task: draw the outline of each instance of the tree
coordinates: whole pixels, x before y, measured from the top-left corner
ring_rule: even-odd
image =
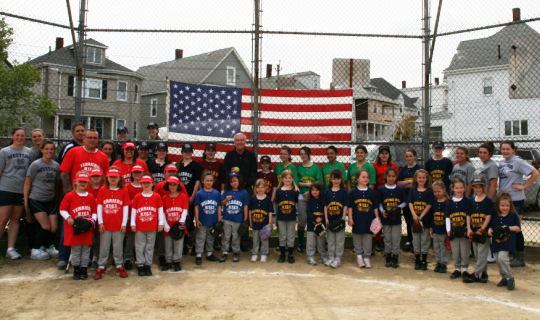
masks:
[[[24,121],[33,125],[37,125],[39,118],[50,117],[54,115],[56,111],[56,107],[52,101],[46,97],[36,94],[33,89],[41,80],[41,76],[39,70],[29,62],[20,64],[15,61],[11,63],[8,60],[8,49],[12,42],[13,29],[9,27],[4,19],[0,19],[0,127],[0,135],[7,135],[11,128],[18,126]]]
[[[405,115],[401,120],[396,126],[394,133],[395,140],[399,140],[404,141],[414,140],[416,136],[416,123],[417,117],[410,115]]]

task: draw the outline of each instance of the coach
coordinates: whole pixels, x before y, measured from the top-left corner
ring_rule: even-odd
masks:
[[[58,154],[57,161],[60,165],[61,164],[68,151],[73,148],[82,145],[85,134],[85,127],[83,123],[76,123],[72,126],[71,130],[72,136],[72,140],[60,150]]]
[[[253,187],[257,176],[257,161],[255,155],[252,151],[246,149],[246,136],[242,133],[237,133],[234,137],[234,150],[227,152],[224,161],[225,178],[227,179],[232,170],[237,170],[244,184],[246,190],[251,193]]]

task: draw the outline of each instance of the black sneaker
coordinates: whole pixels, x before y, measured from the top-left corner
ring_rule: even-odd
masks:
[[[176,272],[180,271],[182,270],[181,263],[179,262],[175,262],[173,265],[175,273]]]
[[[456,270],[450,275],[451,280],[452,279],[456,279],[461,277],[462,273],[460,271]]]
[[[462,279],[464,283],[473,283],[474,281],[474,276],[470,274],[466,271],[462,273]]]
[[[85,267],[81,267],[80,270],[80,280],[87,280],[88,278],[87,268]]]
[[[447,271],[447,266],[443,264],[441,264],[439,273],[446,273]]]
[[[207,262],[208,261],[215,262],[219,261],[217,257],[212,254],[206,257]]]
[[[222,263],[226,261],[228,256],[229,255],[225,253],[224,255],[223,253],[219,259],[219,262]]]
[[[483,271],[481,275],[480,280],[481,283],[487,283],[489,278],[487,271]]]
[[[196,257],[195,260],[195,264],[199,266],[202,264],[202,257]]]
[[[76,266],[74,266],[73,269],[74,269],[73,274],[73,279],[76,280],[81,280],[80,273],[80,267]]]
[[[390,268],[392,265],[392,261],[391,263],[392,258],[390,254],[386,254],[385,257],[385,266],[386,268]]]
[[[234,252],[232,261],[235,262],[239,262],[240,258],[240,254],[239,253],[235,253]]]
[[[507,283],[506,285],[508,290],[514,290],[515,288],[515,282],[514,278],[509,278],[511,279],[507,279]]]
[[[132,264],[131,260],[126,260],[124,263],[124,269],[127,270],[131,270],[133,267],[133,262]]]
[[[138,266],[137,268],[137,272],[138,276],[146,276],[145,268],[142,266]]]
[[[172,264],[167,262],[162,266],[161,267],[161,271],[167,271],[172,268]]]
[[[284,263],[286,259],[286,257],[284,253],[282,254],[280,254],[278,259],[278,263]]]
[[[144,267],[145,271],[145,276],[150,276],[154,275],[152,273],[151,266],[147,265]]]
[[[394,268],[398,268],[399,266],[399,256],[397,255],[392,255],[391,263],[391,267]]]
[[[440,273],[440,267],[441,267],[440,263],[437,263],[433,271],[437,273]]]
[[[416,270],[420,270],[421,268],[421,264],[420,255],[415,255],[415,265],[414,269]]]
[[[502,287],[507,286],[507,280],[506,278],[502,278],[496,286],[498,287]]]
[[[295,263],[295,258],[293,254],[289,254],[287,259],[288,263],[292,264]]]
[[[158,260],[159,262],[159,266],[161,267],[165,266],[166,262],[165,256],[159,256]]]

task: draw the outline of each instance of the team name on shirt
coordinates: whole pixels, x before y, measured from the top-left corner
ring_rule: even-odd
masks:
[[[167,217],[171,219],[179,217],[181,213],[183,210],[183,208],[179,207],[170,207],[165,210]]]
[[[259,209],[255,209],[251,211],[251,213],[252,221],[256,223],[260,223],[264,222],[269,213],[267,210]]]
[[[481,228],[485,220],[489,215],[485,213],[483,213],[475,212],[471,214],[471,222],[472,228]]]
[[[466,220],[466,214],[467,213],[459,211],[461,212],[452,212],[450,215],[451,224],[454,226],[463,226]]]
[[[445,212],[438,211],[434,211],[433,216],[433,220],[434,224],[438,226],[442,226],[445,225]]]
[[[328,213],[333,216],[336,215],[340,215],[342,212],[343,204],[337,201],[331,201],[327,206]],[[313,214],[316,215],[315,211]]]
[[[413,207],[416,214],[421,214],[424,209],[425,209],[428,204],[426,202],[420,201],[416,201],[413,203]]]
[[[385,206],[387,210],[391,210],[397,208],[401,201],[399,198],[392,197],[390,198],[385,198],[383,201]]]
[[[434,181],[437,181],[442,180],[445,173],[445,170],[435,169],[431,171],[431,176]]]
[[[80,206],[73,209],[72,212],[78,215],[79,216],[88,216],[90,215],[91,207],[89,206]]]
[[[141,207],[136,210],[137,214],[137,216],[140,222],[146,222],[153,221],[155,217],[155,213],[157,212],[157,208],[149,206],[145,206],[147,207]]]
[[[288,200],[283,200],[278,203],[278,205],[282,214],[291,214],[296,203],[294,201]]]
[[[183,184],[185,185],[189,184],[190,181],[193,176],[193,174],[188,172],[180,172],[179,175],[179,177]]]
[[[236,200],[230,200],[227,204],[226,206],[228,214],[236,214],[240,213],[241,210],[240,210],[243,205],[244,204],[240,201]]]
[[[360,198],[362,199],[358,199],[354,200],[354,203],[359,213],[360,212],[369,212],[369,210],[372,205],[372,201],[370,199],[366,199]]]
[[[216,214],[217,207],[218,205],[217,201],[213,200],[206,200],[202,202],[201,202],[200,206],[202,207],[205,214],[210,215]]]
[[[101,169],[101,167],[97,164],[93,162],[84,162],[80,164],[80,166],[81,170],[85,170],[89,172],[93,170],[94,169]]]

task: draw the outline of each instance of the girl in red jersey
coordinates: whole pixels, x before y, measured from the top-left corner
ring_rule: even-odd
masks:
[[[134,165],[131,170],[131,181],[127,184],[126,188],[129,195],[129,199],[134,199],[136,195],[142,192],[142,187],[140,183],[140,180],[143,175],[144,169],[141,165]],[[126,238],[124,252],[124,260],[125,258],[124,267],[127,270],[131,270],[133,266],[134,254],[134,248],[135,236],[133,228],[127,228],[125,238]],[[127,221],[132,221],[129,217]]]
[[[128,218],[129,206],[130,200],[128,191],[124,186],[124,181],[121,177],[121,173],[119,168],[112,166],[107,173],[105,185],[99,190],[97,198],[97,214],[99,226],[100,240],[98,267],[96,271],[94,279],[98,280],[102,278],[105,272],[112,241],[114,261],[116,268],[116,272],[120,277],[124,278],[128,276],[123,266],[123,244]]]
[[[183,246],[184,238],[177,240],[171,238],[167,232],[177,223],[184,227],[184,233],[187,234],[187,229],[185,226],[185,222],[188,214],[189,200],[187,193],[182,193],[179,187],[181,183],[179,178],[175,176],[169,176],[166,181],[165,190],[167,193],[162,197],[165,219],[164,230],[166,231],[165,236],[165,255],[166,263],[162,268],[162,272],[174,267],[174,271],[181,271],[181,261],[183,253]]]
[[[178,172],[178,170],[176,166],[172,164],[168,164],[170,165],[166,165],[164,169],[164,173],[165,179],[155,185],[154,190],[156,192],[162,196],[166,195],[169,191],[165,190],[165,186],[167,185],[167,181],[166,180],[171,176],[177,176]],[[178,187],[179,187],[179,192],[184,193],[187,195],[187,191],[185,187],[181,182]]]
[[[79,171],[76,175],[74,181],[75,186],[73,191],[67,193],[64,197],[60,205],[60,213],[64,219],[64,246],[71,246],[71,262],[74,267],[73,279],[78,280],[87,280],[87,268],[90,258],[90,252],[93,241],[93,230],[91,229],[85,232],[75,235],[73,227],[75,219],[87,219],[94,223],[96,219],[96,203],[95,199],[87,190],[88,184],[90,180],[88,172],[84,171]]]
[[[90,180],[89,187],[88,185],[88,190],[96,199],[99,190],[102,186],[104,182],[103,175],[103,171],[100,169],[93,169],[93,170],[89,172]]]
[[[135,240],[136,262],[139,276],[152,276],[151,266],[153,258],[153,254],[156,236],[156,232],[162,232],[164,224],[163,202],[159,194],[152,191],[153,179],[149,175],[141,177],[140,181],[143,191],[135,196],[132,202],[131,213],[131,227],[135,232]]]
[[[122,145],[121,159],[117,160],[112,164],[120,169],[121,175],[125,182],[125,183],[129,183],[131,179],[132,168],[137,165],[143,167],[143,172],[148,173],[149,171],[148,166],[145,161],[138,159],[137,151],[134,143],[130,142],[127,142]]]

